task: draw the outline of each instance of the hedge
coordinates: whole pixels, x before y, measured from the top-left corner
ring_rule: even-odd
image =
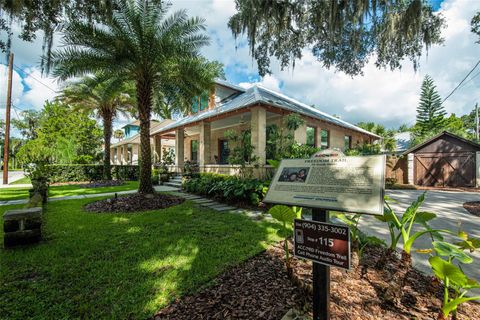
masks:
[[[210,173],[201,173],[193,176],[183,182],[183,188],[188,192],[194,193],[211,197],[228,202],[246,202],[250,204],[256,205],[263,199],[269,184],[257,179],[243,179],[239,177]]]
[[[68,164],[66,165],[49,165],[48,167],[50,183],[65,182],[96,181],[103,180],[103,165],[77,164]],[[112,177],[118,180],[134,181],[139,179],[139,165],[112,165]]]

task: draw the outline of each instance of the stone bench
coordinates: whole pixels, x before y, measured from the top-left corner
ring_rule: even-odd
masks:
[[[19,209],[6,211],[3,216],[4,222],[4,247],[6,248],[21,245],[35,243],[39,242],[41,239],[42,213],[42,207],[33,207],[31,208]]]

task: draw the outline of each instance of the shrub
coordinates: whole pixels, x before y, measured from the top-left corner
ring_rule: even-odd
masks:
[[[263,200],[265,183],[257,179],[245,179],[235,176],[231,176],[209,173],[201,173],[184,181],[183,186],[186,191],[212,197],[229,202],[245,202],[256,205]]]
[[[68,182],[91,181],[98,181],[103,179],[103,172],[104,168],[103,165],[91,165],[75,164],[57,165],[48,165],[49,181],[53,183],[60,182]],[[121,166],[115,165],[111,167],[113,176],[118,180],[138,180],[139,174],[139,167],[136,165],[123,165]]]

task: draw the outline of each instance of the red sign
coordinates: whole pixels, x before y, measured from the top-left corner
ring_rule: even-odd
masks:
[[[348,226],[344,226],[309,220],[295,219],[294,224],[294,255],[298,257],[303,258],[326,265],[339,267],[345,269],[350,269],[350,235]]]

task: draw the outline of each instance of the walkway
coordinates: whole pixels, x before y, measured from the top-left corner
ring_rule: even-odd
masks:
[[[9,171],[8,174],[8,182],[11,183],[20,179],[24,177],[25,176],[23,171]],[[21,185],[4,185],[3,183],[3,179],[0,179],[0,187],[12,187],[23,186]],[[30,186],[32,185],[28,185],[26,186]]]

